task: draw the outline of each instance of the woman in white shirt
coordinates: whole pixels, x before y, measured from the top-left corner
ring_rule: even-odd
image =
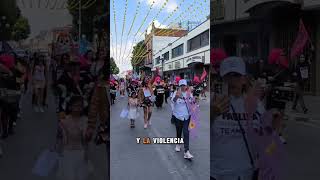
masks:
[[[191,101],[192,97],[192,93],[189,91],[187,91],[187,82],[184,78],[179,81],[179,86],[172,96],[173,106],[173,115],[175,119],[176,128],[177,138],[181,138],[182,132],[183,130],[184,152],[184,158],[187,159],[192,159],[193,157],[189,150],[189,130],[190,116],[191,118],[189,111],[186,100],[187,101]],[[176,152],[180,152],[180,146],[178,143],[175,148]]]
[[[257,179],[257,152],[250,136],[247,135],[247,130],[249,126],[248,120],[252,121],[252,127],[256,130],[261,130],[262,124],[262,114],[266,111],[263,105],[258,99],[255,107],[247,108],[250,106],[244,90],[244,86],[247,82],[246,77],[246,70],[244,61],[238,57],[230,57],[222,61],[220,68],[220,74],[225,84],[225,88],[220,96],[217,95],[213,97],[211,112],[211,134],[210,143],[211,153],[210,157],[211,165],[211,180],[248,180]],[[248,111],[252,111],[252,119],[248,119],[248,115]]]

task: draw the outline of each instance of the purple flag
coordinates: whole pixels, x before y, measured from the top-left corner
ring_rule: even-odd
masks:
[[[189,127],[189,131],[192,138],[193,136],[193,138],[197,136],[196,133],[196,131],[199,125],[200,119],[200,111],[199,106],[196,102],[194,96],[191,101],[187,101],[186,100],[187,104],[191,117]]]
[[[252,142],[255,148],[255,152],[258,152],[259,158],[256,165],[258,166],[259,170],[259,180],[281,180],[282,178],[281,170],[282,166],[281,165],[284,160],[285,156],[285,152],[284,147],[280,140],[278,133],[272,128],[273,115],[271,111],[265,112],[261,117],[262,126],[258,129],[254,129],[253,126],[252,115],[256,110],[258,102],[257,90],[258,86],[256,86],[253,90],[249,92],[246,101],[246,105],[247,111],[250,115],[250,117],[247,123],[248,123],[247,135]]]

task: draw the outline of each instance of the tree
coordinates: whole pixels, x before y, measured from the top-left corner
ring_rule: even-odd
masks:
[[[143,57],[145,53],[143,53],[145,50],[145,44],[143,40],[139,42],[133,47],[131,62],[131,63],[133,67],[138,65],[146,58],[144,57]]]
[[[110,59],[110,69],[112,74],[119,74],[120,71],[119,68],[118,68],[116,63],[115,62],[114,58],[112,56]]]
[[[22,40],[27,39],[30,33],[30,28],[29,23],[27,19],[21,16],[19,18],[14,25],[12,32],[12,37],[15,41],[19,41]]]
[[[81,33],[86,35],[87,39],[90,41],[94,40],[93,39],[93,35],[97,32],[94,30],[98,29],[97,24],[98,18],[106,13],[108,8],[108,4],[107,1],[103,0],[81,0],[82,4],[86,4],[86,2],[91,2],[93,3],[90,7],[86,8],[83,7],[81,11],[82,16],[81,19]],[[79,26],[78,22],[79,18],[79,11],[78,7],[74,7],[75,2],[79,2],[72,0],[68,0],[69,7],[69,11],[73,18],[73,33],[72,31],[73,36],[77,38],[78,36],[78,26]]]
[[[16,3],[16,1],[12,0],[1,0],[0,3],[0,24],[1,22],[0,29],[0,40],[10,40],[12,39],[11,34],[13,27],[18,18],[21,14],[21,13]],[[10,25],[8,26],[3,26],[5,25]],[[5,17],[5,19],[2,18]]]

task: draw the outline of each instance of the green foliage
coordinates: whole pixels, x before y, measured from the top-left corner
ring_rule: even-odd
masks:
[[[96,22],[97,17],[99,17],[107,12],[107,1],[103,0],[96,0],[96,2],[91,6],[85,9],[81,9],[81,33],[86,35],[87,39],[92,42],[93,36],[96,32],[95,28],[96,29],[98,29]],[[72,31],[73,36],[77,38],[78,34],[78,30],[79,24],[78,26],[79,16],[79,11],[78,7],[74,7],[74,0],[68,0],[69,7],[69,11],[73,18],[73,28],[74,26],[73,33]],[[87,0],[81,0],[82,4],[87,4],[85,3],[89,1]],[[71,9],[72,5],[74,8]]]
[[[131,59],[131,62],[132,66],[136,66],[142,62],[145,58],[140,57],[138,56],[143,56],[144,53],[140,53],[144,51],[145,51],[145,44],[143,40],[141,41],[134,46],[133,49],[132,53],[133,55]]]
[[[115,62],[114,58],[112,56],[110,59],[110,69],[112,74],[119,74],[120,71],[119,68],[118,68],[116,63]]]
[[[12,33],[12,37],[15,41],[19,41],[22,40],[27,39],[30,33],[30,28],[28,20],[25,18],[20,16],[18,20],[16,22],[13,28]]]

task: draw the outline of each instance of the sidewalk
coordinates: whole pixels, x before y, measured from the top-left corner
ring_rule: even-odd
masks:
[[[298,103],[297,110],[298,111],[293,111],[292,108],[291,110],[293,102],[287,103],[286,113],[289,117],[289,120],[304,121],[315,122],[320,124],[320,109],[319,111],[320,103],[320,96],[304,96],[305,103],[307,108],[308,108],[308,113],[306,114],[303,113],[301,108],[299,104]]]

